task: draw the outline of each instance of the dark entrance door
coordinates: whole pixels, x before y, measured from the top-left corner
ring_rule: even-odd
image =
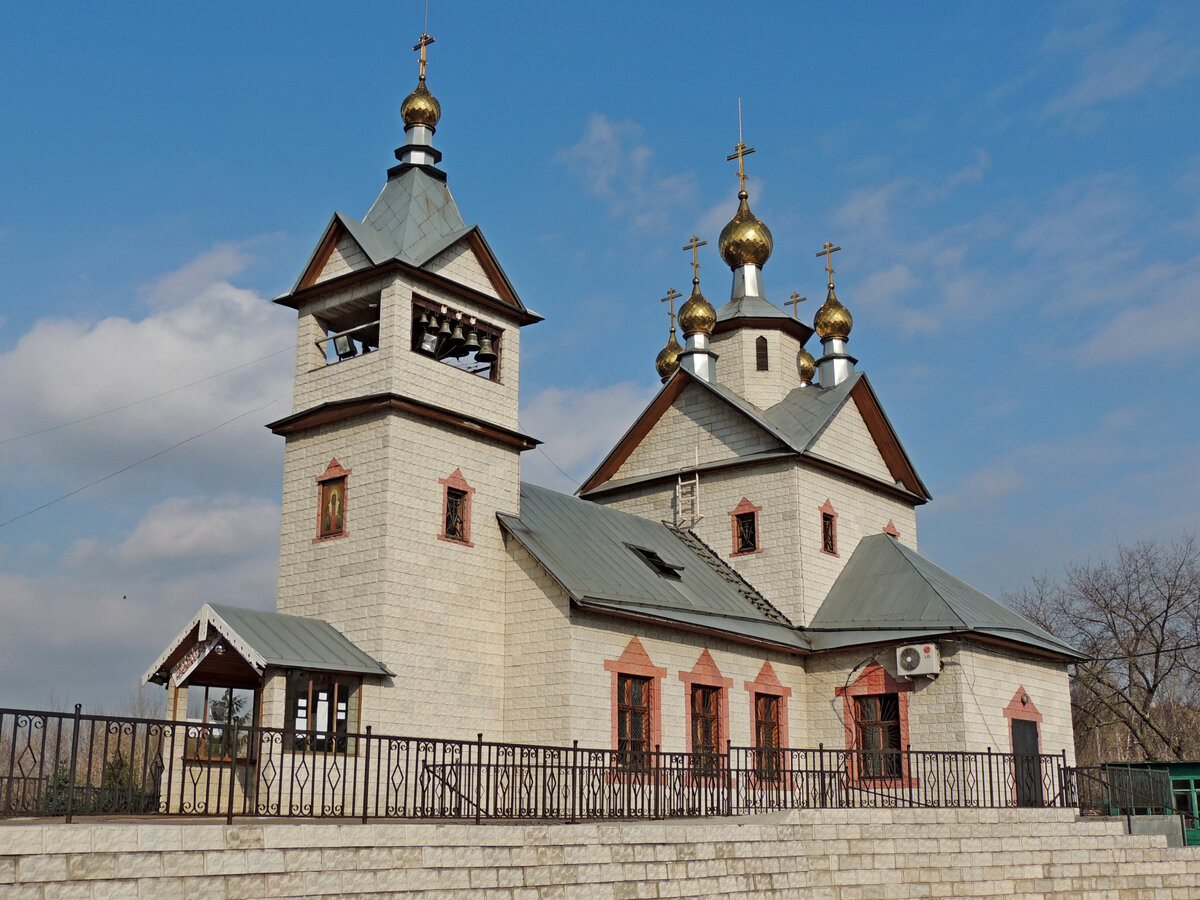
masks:
[[[1039,807],[1043,805],[1043,801],[1038,729],[1037,722],[1013,719],[1011,724],[1017,805],[1024,807]]]

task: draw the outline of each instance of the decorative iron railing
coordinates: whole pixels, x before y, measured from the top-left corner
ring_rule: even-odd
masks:
[[[712,816],[798,808],[883,807],[1059,807],[1075,805],[1078,792],[1065,755],[1016,756],[1005,753],[744,748],[728,746],[722,754],[647,752],[515,744],[376,735],[371,732],[326,735],[238,725],[219,726],[166,720],[86,715],[77,706],[74,713],[0,709],[0,816],[176,815],[240,817],[501,820],[506,819],[563,820]]]

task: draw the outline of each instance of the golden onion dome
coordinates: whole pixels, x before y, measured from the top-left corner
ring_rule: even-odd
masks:
[[[826,300],[816,313],[814,319],[814,329],[822,340],[830,338],[846,340],[852,329],[853,321],[850,312],[837,298],[832,285],[830,285]]]
[[[668,341],[658,354],[655,363],[657,372],[662,380],[666,381],[679,367],[679,355],[684,348],[678,343],[673,328]]]
[[[714,307],[700,292],[698,278],[694,278],[692,293],[680,309],[678,318],[679,324],[685,335],[700,333],[708,335],[712,333],[716,322],[716,315]]]
[[[817,368],[815,360],[811,353],[805,348],[801,348],[799,356],[799,371],[802,384],[811,384],[816,376]]]
[[[424,76],[419,81],[418,85],[404,100],[401,107],[401,113],[405,126],[421,125],[434,130],[440,118],[441,113],[440,104],[426,86]]]
[[[750,211],[747,192],[743,190],[738,193],[739,205],[734,216],[721,232],[719,239],[719,253],[732,270],[745,265],[762,267],[771,255],[773,248],[773,239],[769,228]]]

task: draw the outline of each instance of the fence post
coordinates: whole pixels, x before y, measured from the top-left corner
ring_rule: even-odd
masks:
[[[901,783],[908,795],[908,807],[914,807],[913,790],[912,754],[910,742],[905,748],[902,754],[900,770]]]
[[[1059,768],[1059,789],[1058,793],[1061,798],[1059,806],[1066,808],[1069,798],[1067,795],[1067,760],[1065,746],[1061,751],[1061,764]]]
[[[232,732],[229,749],[230,755],[230,772],[227,802],[228,802],[226,820],[226,825],[233,825],[233,809],[236,777],[237,755],[237,721],[234,717],[231,722]]]
[[[988,807],[995,807],[994,786],[994,763],[992,757],[992,749],[989,745],[987,748],[988,790]]]
[[[818,752],[819,756],[819,762],[820,808],[824,809],[827,808],[826,780],[825,775],[824,757],[823,742],[819,744]]]
[[[482,797],[483,759],[482,761],[483,747],[483,733],[478,733],[477,739],[476,773],[475,796],[475,823],[480,825],[482,814],[481,803]]]
[[[76,776],[80,727],[80,721],[82,705],[77,703],[74,709],[73,734],[66,807],[65,822],[69,824],[73,821],[73,811]]]
[[[368,811],[371,792],[370,770],[372,725],[367,725],[365,730],[366,734],[364,741],[364,764],[363,797],[362,824],[366,824],[368,819]]]
[[[573,740],[572,755],[572,785],[570,815],[569,822],[573,824],[577,821],[577,812],[578,808],[577,799],[579,790],[578,773],[578,739]]]
[[[727,739],[725,766],[726,772],[726,807],[723,814],[731,815],[733,808],[733,793],[734,785],[732,769],[732,743],[730,739]]]

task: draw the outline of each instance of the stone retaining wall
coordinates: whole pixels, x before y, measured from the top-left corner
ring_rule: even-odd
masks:
[[[570,825],[345,824],[254,821],[230,826],[192,821],[78,823],[0,822],[0,900],[107,900],[111,898],[230,900],[237,898],[441,898],[495,897],[513,900],[717,897],[846,900],[966,897],[1193,900],[1200,897],[1200,848],[1167,848],[1163,836],[1126,836],[1119,820],[1076,820],[1069,810],[828,810],[790,812],[752,818]]]

